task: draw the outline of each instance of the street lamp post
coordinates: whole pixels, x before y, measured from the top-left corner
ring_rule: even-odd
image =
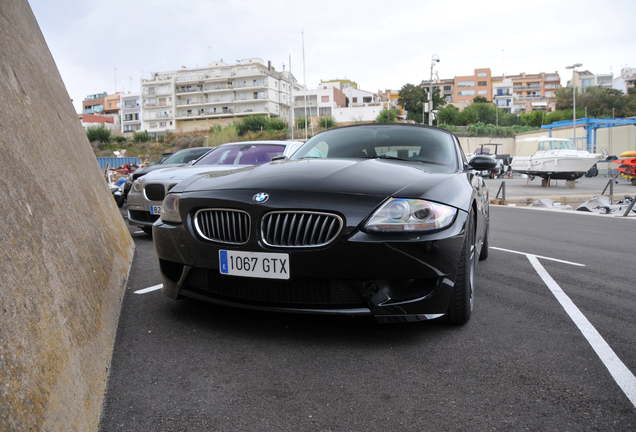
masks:
[[[428,99],[429,101],[429,126],[432,126],[432,120],[433,102],[432,98],[433,90],[433,83],[432,79],[433,75],[433,70],[434,66],[441,60],[437,54],[434,54],[431,59],[430,76],[430,82]]]
[[[575,74],[575,70],[577,67],[581,67],[583,65],[580,63],[576,63],[570,66],[566,66],[566,69],[572,69],[573,71],[572,85],[573,89],[573,141],[576,148],[576,89]]]

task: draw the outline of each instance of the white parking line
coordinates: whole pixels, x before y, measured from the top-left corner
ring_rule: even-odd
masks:
[[[573,263],[546,257],[498,248],[492,247],[491,248],[508,252],[526,255],[535,270],[545,283],[597,354],[616,382],[634,406],[636,407],[636,378],[618,357],[596,329],[592,325],[539,262],[538,258],[542,258],[573,265],[582,266],[582,264]]]
[[[143,294],[161,289],[164,286],[161,284],[153,286],[143,289],[133,292],[136,294]]]
[[[586,265],[582,264],[566,261],[548,257],[537,255],[516,251],[501,248],[493,247],[491,245],[490,249],[494,249],[507,252],[524,255],[530,257],[528,256],[533,256],[535,257],[549,260],[576,266],[584,266]]]

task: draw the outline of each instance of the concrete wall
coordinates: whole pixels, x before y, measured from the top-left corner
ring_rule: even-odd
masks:
[[[462,148],[466,154],[475,152],[482,144],[495,143],[504,145],[498,147],[497,152],[499,154],[506,154],[515,155],[514,151],[515,149],[515,142],[514,138],[488,137],[458,137]],[[490,146],[491,150],[490,150],[494,155],[494,146]]]
[[[0,169],[0,368],[0,431],[91,431],[97,428],[124,287],[133,254],[134,244],[102,176],[73,106],[27,0],[2,1],[0,9]]]

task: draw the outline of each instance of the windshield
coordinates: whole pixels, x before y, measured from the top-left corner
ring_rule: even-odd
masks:
[[[453,141],[449,134],[437,130],[420,127],[398,126],[388,126],[384,125],[375,127],[358,127],[334,129],[319,134],[312,138],[293,155],[292,159],[334,158],[345,159],[366,159],[370,158],[403,160],[441,166],[445,169],[435,168],[435,172],[449,172],[457,170],[458,164]]]
[[[569,150],[575,150],[574,144],[570,141],[540,141],[538,149],[541,150],[551,150],[549,149],[558,150],[566,149]]]
[[[272,158],[283,154],[285,147],[284,145],[268,144],[238,144],[219,147],[196,162],[195,165],[258,165],[270,162]]]
[[[162,160],[161,164],[168,164],[187,163],[200,157],[212,149],[208,147],[204,147],[202,148],[197,148],[193,149],[181,150],[173,154],[163,161]]]

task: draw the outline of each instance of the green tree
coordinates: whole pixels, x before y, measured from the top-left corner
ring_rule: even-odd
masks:
[[[452,105],[448,105],[448,106],[438,109],[437,120],[438,118],[438,126],[442,124],[456,125],[460,112],[456,106]]]
[[[477,96],[473,99],[473,103],[489,103],[489,102],[486,97],[481,96]]]
[[[387,108],[383,108],[375,119],[375,122],[381,123],[396,122],[397,122],[397,117],[399,114],[399,110],[394,108],[387,110]],[[387,116],[388,114],[388,118],[387,120]]]
[[[427,92],[422,87],[411,84],[406,84],[400,89],[398,102],[407,112],[407,119],[422,123],[423,104],[428,100]]]

